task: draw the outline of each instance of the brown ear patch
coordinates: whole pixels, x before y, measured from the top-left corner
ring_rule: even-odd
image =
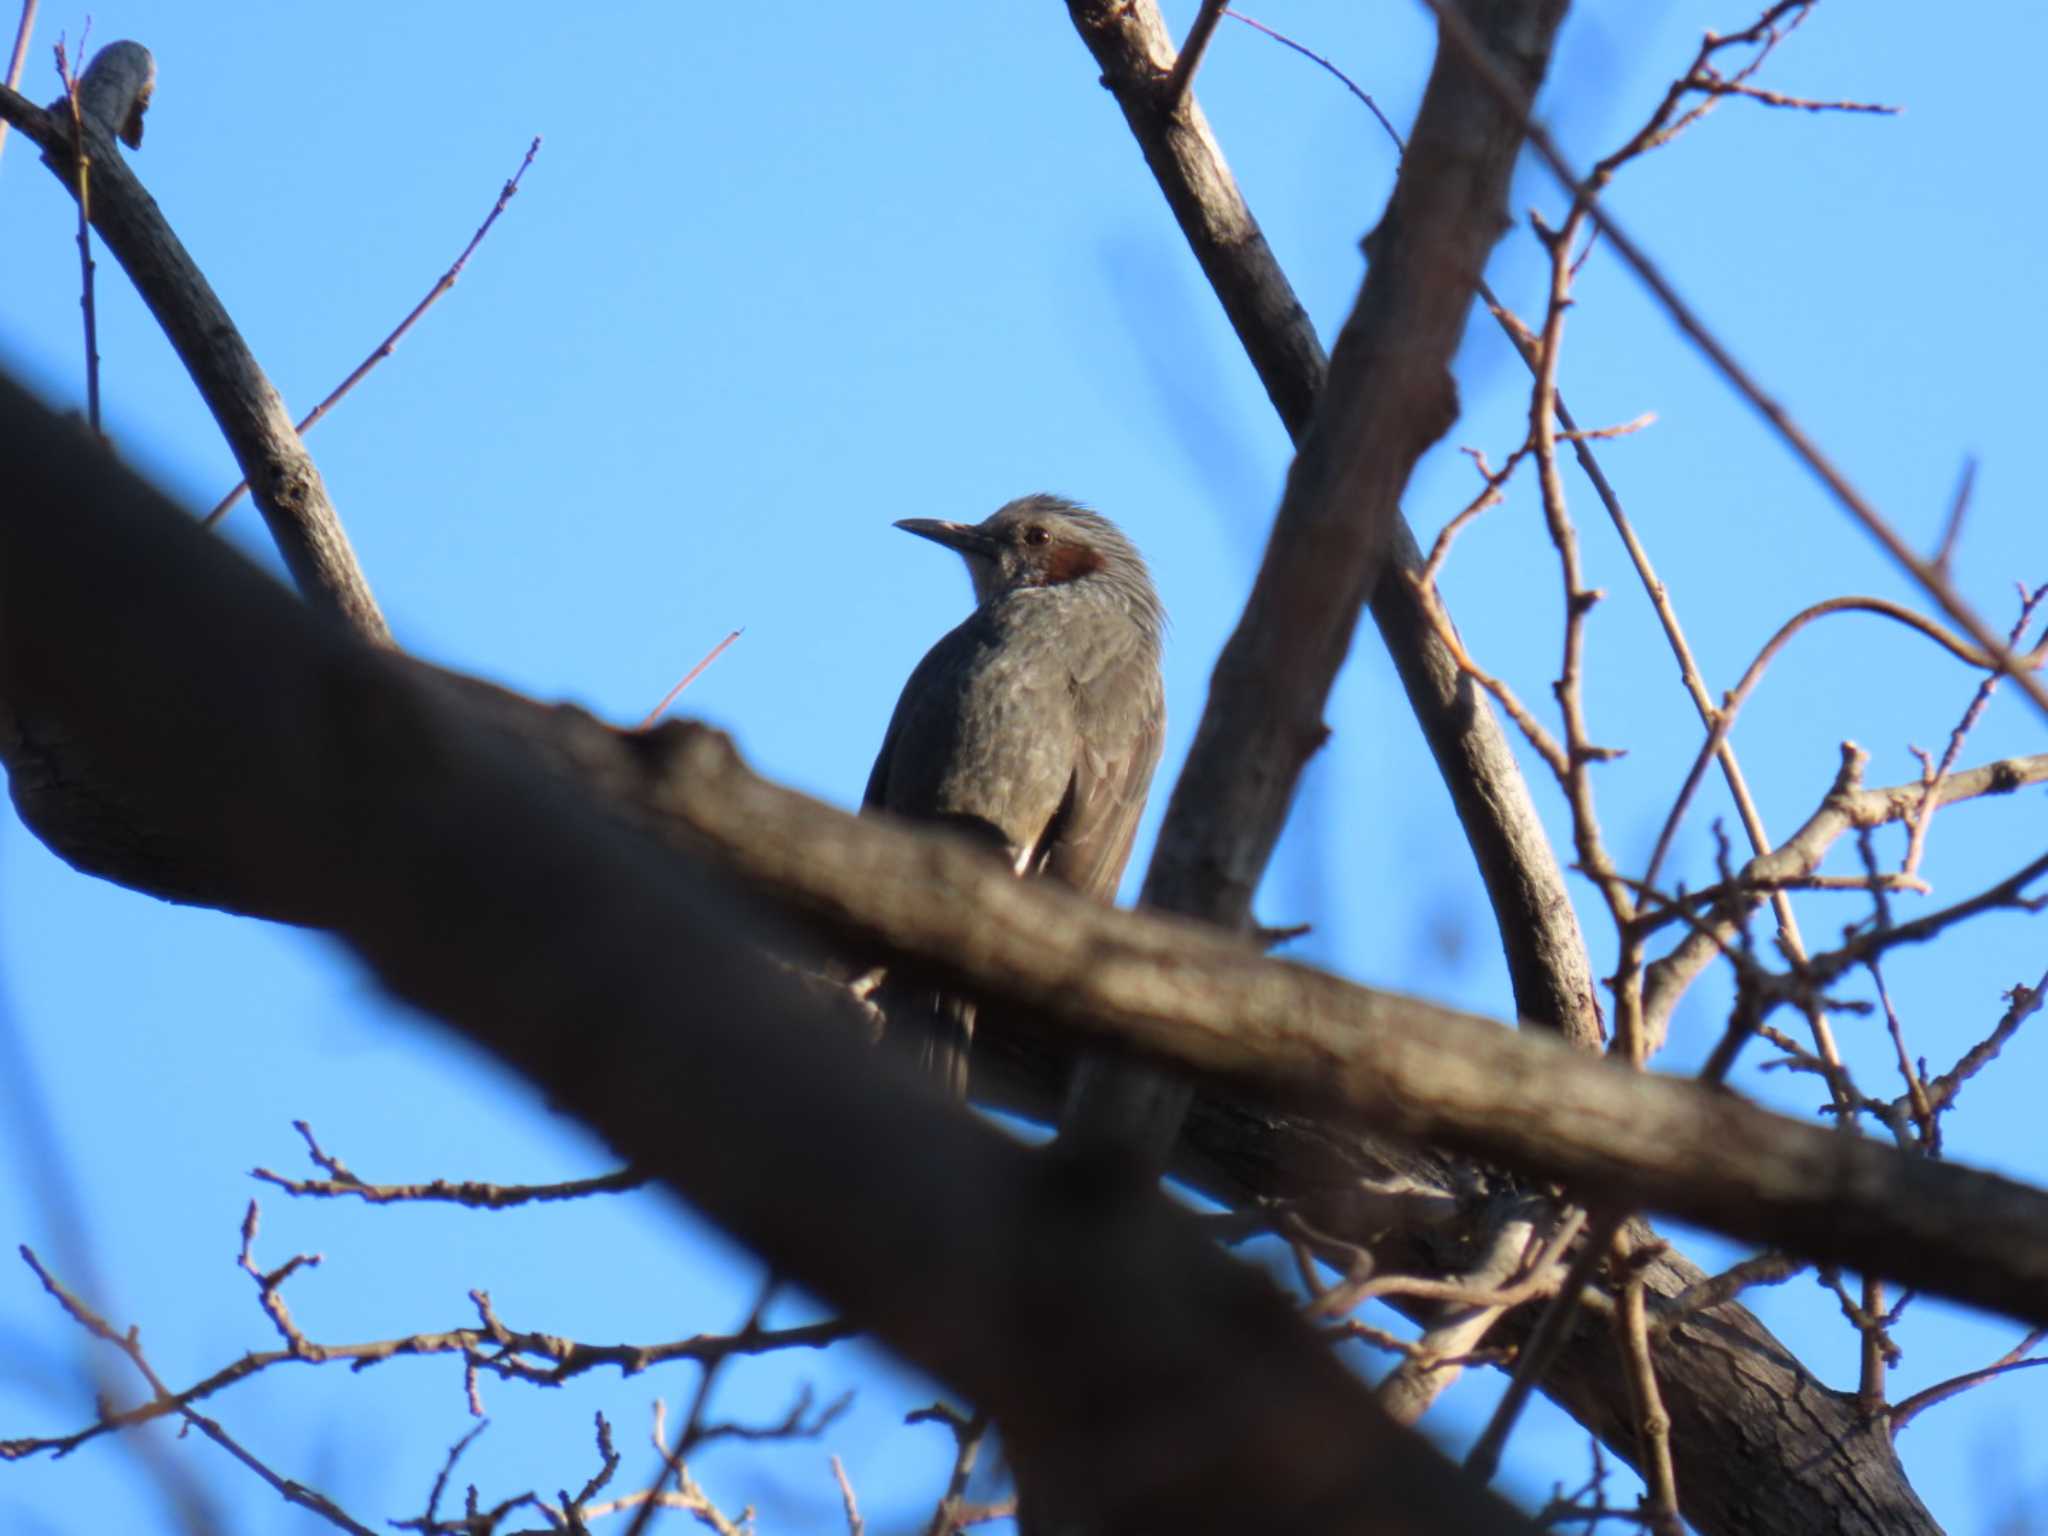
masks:
[[[1101,570],[1104,564],[1103,558],[1097,551],[1082,544],[1061,540],[1048,550],[1044,558],[1044,584],[1053,585],[1064,584]]]

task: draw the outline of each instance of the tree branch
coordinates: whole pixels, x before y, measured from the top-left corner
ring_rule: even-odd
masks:
[[[1109,909],[1007,874],[961,840],[858,819],[753,776],[718,732],[676,723],[645,734],[614,733],[573,708],[547,710],[395,656],[378,665],[260,607],[276,594],[237,559],[143,509],[166,504],[114,478],[120,473],[93,450],[50,450],[75,437],[10,390],[10,420],[47,422],[34,438],[8,433],[0,476],[22,492],[0,532],[0,696],[18,716],[60,722],[70,737],[115,748],[98,759],[128,801],[186,844],[226,843],[223,873],[242,905],[384,944],[393,936],[364,933],[363,894],[392,880],[359,849],[408,818],[418,765],[386,758],[394,725],[362,742],[356,708],[463,738],[472,773],[532,762],[539,739],[576,772],[552,779],[550,797],[569,815],[594,789],[653,818],[692,867],[726,870],[766,903],[851,948],[915,959],[942,980],[1059,1022],[1085,1039],[1187,1067],[1215,1081],[1411,1139],[1467,1150],[1567,1184],[1584,1203],[1650,1208],[2031,1320],[2048,1320],[2048,1196],[2022,1185],[1755,1109],[1726,1093],[1685,1080],[1633,1073],[1544,1037],[1274,960],[1203,923]],[[274,670],[216,681],[171,638],[189,603],[240,614]],[[124,576],[162,628],[146,641],[112,620]],[[287,664],[341,671],[347,682],[278,689]],[[526,921],[586,926],[562,897],[550,897]],[[105,572],[115,534],[134,555]],[[79,582],[72,611],[58,605],[67,582]]]
[[[213,847],[222,878],[342,935],[395,991],[484,1045],[767,1260],[1005,1424],[1008,1452],[1049,1518],[1072,1528],[1392,1532],[1528,1530],[1387,1417],[1266,1282],[1217,1252],[1195,1222],[1152,1191],[1106,1186],[939,1101],[915,1074],[826,1024],[806,993],[755,953],[775,925],[705,859],[660,847],[507,733],[470,690],[322,623],[11,383],[0,387],[0,701],[97,764],[182,847]],[[934,840],[870,823],[880,849],[917,853]],[[673,727],[648,739],[600,734],[629,756],[635,742],[694,739]],[[223,645],[250,664],[217,666]]]
[[[79,82],[92,167],[92,223],[159,323],[219,425],[293,580],[309,599],[333,611],[369,640],[388,642],[390,635],[319,474],[281,400],[209,283],[114,144],[115,135],[133,121],[139,143],[139,107],[154,87],[154,61],[140,44],[119,41],[100,51]],[[0,115],[43,149],[47,165],[75,196],[74,152],[68,126],[13,91],[0,86]]]
[[[1337,511],[1355,527],[1301,534],[1302,513],[1281,512],[1293,554],[1284,554],[1279,523],[1261,582],[1271,599],[1282,574],[1304,579],[1317,607],[1342,614],[1341,640],[1348,643],[1359,600],[1366,596],[1473,847],[1507,953],[1519,1016],[1596,1048],[1602,1036],[1589,961],[1561,872],[1499,723],[1437,634],[1417,593],[1402,578],[1359,581],[1386,559],[1400,571],[1420,570],[1424,557],[1395,503],[1416,451],[1411,438],[1390,446],[1378,503],[1352,502]],[[1290,435],[1306,447],[1328,368],[1311,325],[1260,231],[1191,92],[1172,112],[1162,107],[1159,85],[1170,74],[1175,52],[1153,0],[1069,0],[1069,8],[1157,181]],[[1422,330],[1462,324],[1486,249],[1504,226],[1502,195],[1492,181],[1505,173],[1519,143],[1482,103],[1471,126],[1433,116],[1427,127],[1437,142],[1374,235],[1376,262],[1396,269],[1384,282],[1393,285],[1402,260],[1442,259],[1442,269],[1419,275],[1442,309],[1417,321]],[[1277,740],[1267,796],[1239,849],[1220,862],[1229,903],[1247,907],[1263,861],[1303,760],[1320,740],[1319,712],[1326,687],[1284,637],[1260,634],[1250,608],[1233,644],[1240,664],[1255,645],[1271,647],[1273,671],[1256,680],[1261,713],[1288,709],[1296,735]],[[1421,389],[1417,402],[1444,413],[1451,399],[1440,338],[1417,337],[1426,349],[1404,389]],[[1530,36],[1516,40],[1533,84],[1560,6],[1521,7]],[[1442,114],[1469,108],[1469,84],[1441,59],[1430,89]],[[1239,696],[1245,674],[1219,663],[1211,714]],[[1379,428],[1397,439],[1429,425],[1393,411]],[[1449,185],[1433,193],[1428,181],[1448,171],[1474,204],[1452,208]],[[1301,564],[1326,562],[1325,574],[1301,578]],[[1197,839],[1174,859],[1205,858]],[[1286,691],[1272,687],[1275,677],[1308,679]],[[1312,652],[1324,643],[1312,632],[1297,642]]]

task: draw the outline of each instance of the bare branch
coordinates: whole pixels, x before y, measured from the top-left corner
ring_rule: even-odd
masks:
[[[309,1511],[352,1536],[375,1536],[374,1532],[347,1515],[337,1504],[316,1490],[276,1472],[242,1444],[217,1421],[191,1408],[188,1401],[177,1401],[146,1359],[136,1327],[121,1333],[50,1274],[30,1248],[24,1245],[19,1252],[49,1293],[85,1331],[120,1350],[152,1391],[152,1404],[165,1413],[175,1413],[221,1447],[281,1495],[284,1500]],[[0,1455],[16,1460],[13,1441],[0,1446]]]
[[[849,1536],[865,1536],[865,1523],[861,1516],[853,1487],[838,1456],[834,1454],[830,1459],[831,1469],[842,1496]]]
[[[1597,1049],[1602,1037],[1591,969],[1567,888],[1506,737],[1432,622],[1426,606],[1407,580],[1381,580],[1370,592],[1372,610],[1472,846],[1495,911],[1513,979],[1518,1016]],[[1172,46],[1153,0],[1070,0],[1069,8],[1184,234],[1290,435],[1304,442],[1325,380],[1326,363],[1313,329],[1258,227],[1194,99],[1173,115],[1158,111],[1156,84],[1171,71]],[[1422,554],[1404,519],[1391,515],[1387,557],[1405,571],[1421,567]]]
[[[412,1202],[443,1202],[483,1209],[504,1209],[526,1204],[583,1198],[594,1194],[624,1192],[645,1186],[650,1176],[630,1169],[588,1178],[541,1185],[501,1185],[473,1180],[453,1181],[438,1178],[422,1184],[372,1184],[364,1182],[338,1158],[323,1150],[306,1121],[293,1121],[293,1126],[306,1142],[310,1158],[330,1176],[325,1179],[292,1179],[259,1166],[250,1176],[278,1186],[294,1196],[329,1198],[352,1197],[373,1204]]]
[[[1907,819],[1923,801],[1926,785],[1917,782],[1872,789],[1862,787],[1862,774],[1869,756],[1852,743],[1843,743],[1841,770],[1817,809],[1797,831],[1772,853],[1751,859],[1730,883],[1715,889],[1739,899],[1704,922],[1646,970],[1644,1011],[1647,1027],[1660,1033],[1687,986],[1738,937],[1742,917],[1756,902],[1740,891],[1769,891],[1772,882],[1814,874],[1829,848],[1848,831]],[[1947,778],[1936,793],[1937,804],[2008,793],[2048,780],[2048,754],[1992,762]],[[1674,907],[1645,919],[1659,923],[1685,910]]]
[[[535,857],[510,881],[482,787],[512,774],[505,812],[529,845],[540,805],[555,809],[567,839],[588,816],[613,829],[594,845],[649,877],[732,879],[857,951],[919,960],[944,982],[1043,1013],[1096,1043],[1147,1053],[1264,1098],[1332,1111],[1377,1131],[1469,1150],[1573,1187],[1575,1200],[1654,1209],[2028,1318],[2048,1295],[2048,1195],[1975,1170],[1902,1159],[1895,1150],[1753,1109],[1702,1085],[1612,1070],[1543,1038],[1266,959],[1242,941],[1184,921],[1110,910],[1007,874],[953,839],[859,820],[753,778],[715,732],[673,724],[639,736],[610,732],[570,710],[540,708],[323,635],[257,573],[180,522],[68,429],[0,390],[0,421],[36,421],[34,438],[0,432],[0,478],[16,490],[0,529],[0,700],[62,728],[169,846],[209,846],[227,764],[247,790],[235,800],[234,881],[253,899],[353,937],[389,967],[416,966],[484,1038],[560,1077],[558,1038],[532,1012],[559,987],[535,970],[569,953],[606,987],[683,960],[671,914],[625,915],[595,870],[581,888]],[[748,1021],[744,1054],[777,1049],[758,1030],[753,983],[718,1006],[691,970],[644,994],[661,1038],[678,1040],[677,1007]],[[767,1176],[750,1166],[722,1196],[761,1238],[837,1268],[851,1236],[816,1251],[837,1224],[764,1218],[748,1202]],[[175,641],[184,605],[200,603],[270,661],[246,678],[197,664]],[[491,935],[484,979],[448,969],[449,911],[491,913],[501,901],[521,934],[545,919],[559,943]],[[893,1179],[842,1162],[816,1188],[856,1188],[838,1221],[864,1216],[863,1244],[912,1217],[869,1210]],[[616,1077],[555,1086],[592,1095],[594,1117],[616,1124],[618,1084],[645,1075],[636,1034]],[[594,786],[638,804],[678,840],[667,852],[589,801]],[[808,1122],[795,1141],[829,1162],[870,1133]],[[422,762],[445,764],[447,803],[423,824]],[[809,1041],[759,1064],[771,1082],[827,1046]],[[833,1086],[838,1115],[887,1112],[886,1098],[852,1098]],[[680,1116],[667,1104],[649,1149],[668,1159]],[[446,849],[446,889],[421,874],[433,848]],[[763,974],[758,984],[808,1010],[793,982]],[[744,1095],[729,1107],[751,1127],[767,1107]],[[877,1071],[849,1036],[845,1072]],[[904,1293],[876,1297],[840,1280],[890,1316]],[[572,778],[551,777],[546,761],[575,763]],[[614,1144],[638,1158],[643,1144],[619,1132]],[[491,1020],[526,1017],[534,1035]],[[473,1001],[487,981],[497,1012]]]
[[[5,87],[11,91],[19,88],[38,9],[38,0],[24,0],[7,70],[4,79]],[[0,117],[0,150],[3,150],[10,124],[4,117]]]
[[[1592,1222],[1582,1249],[1547,1305],[1519,1355],[1509,1387],[1465,1458],[1466,1469],[1481,1482],[1490,1482],[1497,1471],[1506,1440],[1535,1387],[1548,1372],[1573,1325],[1579,1301],[1610,1254],[1627,1217],[1608,1214]]]
[[[388,643],[389,633],[318,472],[273,387],[204,276],[114,145],[115,131],[139,123],[137,95],[105,101],[94,90],[97,75],[116,76],[140,89],[154,84],[154,63],[137,43],[114,43],[99,53],[81,81],[86,143],[94,166],[92,222],[160,324],[221,428],[294,581],[307,597],[330,608],[367,639]],[[10,90],[0,89],[0,115],[38,144],[59,180],[72,187],[71,135],[52,116]]]
[[[1660,1536],[1684,1536],[1671,1444],[1671,1418],[1664,1408],[1650,1345],[1645,1302],[1645,1285],[1639,1271],[1624,1280],[1613,1326],[1625,1361],[1639,1443],[1638,1463],[1644,1472],[1648,1493],[1644,1524]]]
[[[1781,405],[1763,390],[1675,291],[1659,269],[1609,215],[1591,202],[1589,185],[1578,177],[1543,127],[1530,117],[1531,90],[1493,57],[1492,50],[1452,0],[1424,0],[1438,17],[1444,38],[1451,42],[1502,107],[1518,119],[1529,141],[1577,203],[1584,203],[1604,235],[1681,329],[1743,398],[1751,404],[1843,507],[1927,593],[1931,595],[2000,671],[2010,674],[2041,713],[2048,716],[2048,686],[2030,674],[1961,595],[1935,561],[1917,553],[1804,432]]]
[[[296,424],[296,432],[302,437],[362,380],[394,351],[401,340],[437,301],[452,289],[470,259],[518,191],[521,180],[537,155],[542,141],[538,135],[532,141],[520,166],[502,187],[494,205],[459,255],[426,295],[353,371]],[[227,493],[203,518],[203,526],[213,527],[249,488],[246,478]]]
[[[1186,38],[1178,52],[1163,91],[1165,109],[1169,112],[1177,110],[1191,89],[1193,80],[1219,21],[1225,10],[1226,0],[1201,0],[1200,6]]]
[[[2048,1329],[2037,1329],[2030,1332],[2011,1350],[1990,1365],[1949,1379],[1914,1394],[1886,1411],[1890,1434],[1895,1438],[1922,1412],[1971,1388],[2014,1371],[2048,1365],[2048,1356],[2032,1356],[2031,1352],[2048,1336]]]

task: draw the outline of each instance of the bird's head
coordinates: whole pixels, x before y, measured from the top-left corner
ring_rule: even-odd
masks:
[[[1057,496],[1037,494],[1011,501],[977,525],[918,518],[899,520],[894,526],[954,549],[967,565],[978,605],[1023,589],[1080,586],[1120,602],[1157,638],[1165,617],[1145,564],[1134,545],[1110,519]]]

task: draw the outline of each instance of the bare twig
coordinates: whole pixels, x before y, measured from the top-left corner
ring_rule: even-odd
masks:
[[[265,1482],[289,1503],[303,1507],[353,1536],[375,1536],[371,1530],[346,1514],[338,1505],[316,1490],[276,1472],[236,1440],[218,1422],[173,1397],[144,1354],[136,1326],[120,1333],[57,1280],[25,1244],[19,1252],[49,1293],[72,1318],[92,1336],[112,1345],[123,1353],[151,1389],[153,1406],[163,1413],[176,1412]],[[0,1451],[7,1459],[15,1459],[14,1442],[8,1442]]]
[[[1392,1417],[1413,1425],[1460,1374],[1460,1362],[1468,1358],[1508,1308],[1544,1292],[1534,1285],[1519,1295],[1508,1282],[1527,1265],[1525,1281],[1557,1282],[1556,1265],[1583,1223],[1583,1212],[1572,1210],[1564,1214],[1550,1240],[1532,1257],[1528,1251],[1537,1230],[1529,1220],[1503,1221],[1483,1259],[1462,1278],[1477,1291],[1497,1288],[1498,1299],[1448,1311],[1427,1326],[1422,1339],[1407,1352],[1407,1358],[1380,1384],[1379,1395]]]
[[[1329,59],[1279,31],[1235,9],[1227,9],[1226,14],[1317,64],[1341,82],[1369,111],[1392,140],[1398,152],[1405,153],[1405,141],[1371,95],[1364,90],[1347,74]]]
[[[1958,544],[1974,487],[1977,464],[1973,457],[1965,459],[1957,488],[1952,498],[1934,558],[1935,565],[1943,569],[1948,568]]]
[[[1812,605],[1782,623],[1758,653],[1713,716],[1708,737],[1699,750],[1661,830],[1643,879],[1652,886],[1711,758],[1727,740],[1742,707],[1780,651],[1796,634],[1821,619],[1835,614],[1861,612],[1888,618],[1920,633],[1969,665],[1993,670],[1991,681],[1997,677],[1997,659],[1960,639],[1940,625],[1890,600],[1864,596],[1843,596]],[[2032,650],[2015,658],[2013,665],[2033,669],[2048,661],[2048,632]],[[1939,788],[1929,787],[1927,815]]]
[[[651,729],[679,696],[732,644],[744,633],[743,629],[735,629],[716,645],[693,667],[671,689],[635,729],[643,731]]]
[[[849,1536],[865,1536],[865,1524],[860,1513],[854,1489],[839,1457],[835,1454],[830,1459],[831,1468],[842,1497]]]
[[[1779,1252],[1769,1252],[1741,1261],[1724,1271],[1694,1285],[1659,1306],[1651,1333],[1662,1336],[1701,1313],[1733,1300],[1751,1286],[1781,1284],[1811,1267],[1808,1263]]]
[[[361,1179],[337,1157],[322,1149],[307,1121],[292,1123],[307,1144],[310,1159],[330,1175],[324,1179],[293,1179],[261,1167],[251,1170],[251,1177],[271,1183],[296,1196],[327,1198],[356,1198],[372,1204],[416,1202],[452,1203],[480,1209],[504,1209],[526,1204],[577,1199],[597,1194],[625,1192],[645,1186],[650,1176],[631,1168],[583,1179],[536,1185],[502,1185],[472,1180],[452,1181],[438,1178],[421,1184],[370,1184]]]
[[[24,0],[5,80],[8,90],[18,90],[24,68],[38,8],[38,0]],[[6,119],[0,117],[0,150],[4,150],[9,124]]]
[[[906,1416],[905,1424],[938,1423],[950,1430],[955,1442],[955,1455],[946,1486],[926,1527],[925,1536],[954,1536],[967,1522],[961,1518],[968,1507],[964,1498],[989,1425],[986,1413],[964,1415],[940,1401],[926,1408],[913,1411]]]
[[[1918,871],[1941,785],[1950,773],[1968,737],[1980,719],[1997,687],[2000,675],[1994,670],[1981,680],[1968,707],[1952,731],[1940,763],[1927,772],[1927,789],[1922,803],[1908,820],[1909,843],[1900,869],[1910,876]],[[2029,592],[2022,588],[2020,611],[2008,636],[2008,645],[2016,650],[2040,604],[2048,597],[2048,582]],[[2037,648],[2048,652],[2048,631]]]
[[[86,388],[89,426],[96,435],[102,432],[100,392],[100,359],[97,346],[97,317],[94,276],[95,265],[91,255],[90,172],[92,158],[80,98],[80,84],[69,65],[62,37],[55,45],[56,69],[64,86],[72,126],[74,192],[77,208],[77,241],[80,262],[81,304],[84,332]],[[81,58],[90,29],[89,18],[80,40]]]
[[[2029,674],[1932,560],[1918,554],[1805,433],[1780,403],[1766,393],[1676,292],[1661,271],[1611,217],[1591,202],[1588,184],[1577,175],[1545,129],[1530,115],[1530,93],[1502,69],[1468,19],[1448,0],[1424,0],[1437,17],[1443,37],[1456,47],[1499,103],[1519,120],[1531,144],[1576,202],[1584,204],[1606,238],[1681,329],[1734,388],[1760,414],[1859,525],[1948,613],[1999,671],[2009,673],[2041,713],[2048,717],[2048,687]]]
[[[1607,1260],[1626,1221],[1626,1214],[1602,1214],[1592,1221],[1583,1247],[1556,1293],[1552,1297],[1523,1348],[1507,1390],[1465,1460],[1465,1469],[1482,1483],[1490,1482],[1497,1470],[1507,1438],[1533,1390],[1539,1384],[1576,1319],[1581,1298]]]
[[[1662,1536],[1684,1536],[1670,1442],[1671,1421],[1659,1391],[1647,1324],[1643,1278],[1638,1270],[1624,1279],[1614,1320],[1617,1339],[1625,1364],[1638,1442],[1638,1461],[1648,1492],[1645,1526]]]
[[[501,188],[498,198],[461,253],[425,296],[353,371],[295,425],[302,436],[344,398],[366,375],[394,352],[399,342],[440,298],[452,289],[469,260],[518,191],[520,182],[535,158],[543,140],[537,135],[532,141],[519,167]],[[202,526],[213,527],[249,488],[246,478],[229,491],[204,517]]]
[[[1963,1085],[1992,1061],[2026,1018],[2041,1008],[2048,995],[2048,971],[2032,987],[2018,983],[2008,992],[2009,1006],[1989,1035],[1968,1050],[1949,1071],[1931,1080],[1926,1087],[1928,1100],[1937,1114],[1951,1106]]]
[[[2048,1336],[2048,1329],[2037,1329],[2030,1332],[2011,1350],[1988,1366],[1956,1376],[1913,1394],[1885,1411],[1889,1430],[1894,1439],[1923,1411],[1978,1385],[2014,1371],[2048,1365],[2048,1356],[2032,1356],[2031,1352]]]
[[[454,1354],[463,1357],[469,1377],[482,1373],[539,1386],[554,1386],[593,1369],[612,1367],[627,1375],[682,1359],[710,1369],[733,1357],[824,1347],[852,1335],[850,1326],[834,1321],[777,1329],[755,1327],[724,1335],[703,1335],[650,1345],[593,1345],[549,1334],[510,1329],[497,1317],[487,1292],[472,1291],[480,1326],[353,1344],[324,1344],[308,1338],[298,1327],[280,1294],[283,1283],[299,1270],[319,1263],[317,1256],[297,1255],[275,1270],[263,1271],[253,1258],[257,1211],[252,1201],[243,1224],[238,1264],[257,1286],[259,1304],[282,1339],[284,1348],[250,1352],[180,1392],[160,1388],[153,1400],[122,1410],[104,1409],[94,1423],[67,1435],[0,1440],[0,1461],[46,1453],[61,1457],[98,1436],[175,1414],[249,1377],[280,1365],[345,1361],[358,1371],[398,1358]],[[482,1417],[471,1382],[471,1411]],[[39,1275],[45,1273],[37,1260],[23,1251]]]
[[[1904,820],[1919,805],[1926,787],[1920,782],[1865,789],[1861,777],[1869,756],[1852,743],[1844,743],[1837,777],[1813,815],[1772,853],[1751,859],[1737,874],[1733,886],[1768,889],[1771,881],[1812,874],[1835,841],[1851,830]],[[1688,986],[1717,955],[1725,954],[1753,900],[1725,887],[1734,899],[1665,955],[1649,964],[1645,980],[1645,1015],[1650,1029],[1660,1030]],[[2010,792],[2048,780],[2048,754],[2000,760],[1952,775],[1940,786],[1937,798],[1941,804]],[[1646,925],[1690,919],[1682,906],[1667,906],[1642,918]]]

